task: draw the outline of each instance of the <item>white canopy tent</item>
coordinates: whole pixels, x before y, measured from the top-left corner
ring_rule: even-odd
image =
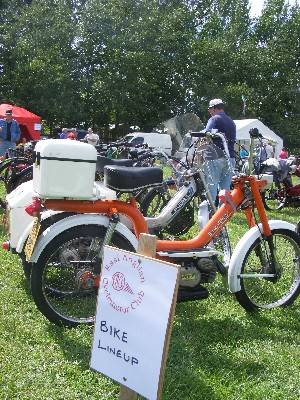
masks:
[[[244,144],[247,150],[249,150],[250,141],[250,137],[249,130],[252,128],[257,128],[260,133],[261,133],[263,137],[272,142],[274,148],[275,158],[278,158],[278,155],[281,150],[283,146],[283,140],[270,129],[259,120],[257,119],[245,119],[241,120],[234,120],[236,125],[237,131],[236,139],[239,144]]]

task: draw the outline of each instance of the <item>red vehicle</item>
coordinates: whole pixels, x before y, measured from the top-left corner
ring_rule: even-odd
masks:
[[[293,165],[293,162],[289,160],[280,160],[279,162],[282,164],[286,163],[286,169],[279,171],[273,171],[274,181],[271,188],[266,190],[262,193],[263,201],[264,205],[267,210],[280,210],[284,207],[293,207],[295,208],[300,207],[300,184],[294,185],[293,186],[291,173],[295,173],[296,176],[300,178],[300,166]]]

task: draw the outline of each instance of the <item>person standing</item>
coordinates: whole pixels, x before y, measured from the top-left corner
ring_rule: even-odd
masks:
[[[20,153],[24,154],[25,152],[26,145],[27,141],[26,138],[23,138],[22,141],[23,142],[21,142],[17,145],[17,149],[18,149]]]
[[[280,151],[278,156],[279,156],[280,159],[286,159],[288,158],[288,154],[284,147],[283,147],[281,151]]]
[[[62,132],[59,137],[61,139],[66,139],[68,135],[68,133],[67,128],[63,128],[62,131]]]
[[[209,103],[209,107],[208,109],[211,116],[207,123],[206,128],[207,131],[211,131],[215,130],[225,136],[227,143],[231,168],[228,169],[228,164],[226,158],[218,160],[218,165],[213,166],[214,160],[211,164],[211,168],[209,168],[212,173],[208,173],[209,177],[207,182],[213,199],[216,199],[218,190],[224,189],[229,191],[230,189],[231,180],[236,161],[235,156],[234,145],[236,138],[236,126],[232,119],[225,113],[225,105],[222,99],[212,99]],[[215,145],[219,147],[221,150],[225,151],[222,141],[219,137],[213,140]]]
[[[240,148],[240,157],[243,159],[245,159],[248,155],[249,154],[247,150],[246,149],[244,144],[242,144]]]
[[[92,128],[88,128],[88,134],[86,135],[84,139],[87,143],[92,145],[95,146],[96,146],[99,140],[99,136],[96,134],[94,134]]]
[[[260,146],[259,153],[259,160],[261,164],[267,160],[268,158],[268,154],[266,148],[266,142],[261,148]]]
[[[76,140],[76,137],[74,133],[72,132],[67,135],[67,139],[74,140]]]
[[[0,127],[2,128],[0,132],[0,156],[4,156],[7,151],[9,156],[13,157],[17,142],[19,141],[21,133],[19,125],[17,121],[13,118],[11,108],[6,111],[6,117],[0,120]]]
[[[78,139],[78,135],[77,130],[76,128],[72,128],[71,133],[73,133],[75,137],[76,141]]]
[[[270,158],[274,158],[274,150],[272,144],[272,142],[270,141],[267,143],[265,143],[265,148],[267,155],[268,160]]]

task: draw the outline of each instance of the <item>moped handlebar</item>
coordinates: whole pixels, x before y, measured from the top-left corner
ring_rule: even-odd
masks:
[[[261,134],[257,128],[252,128],[249,130],[250,138],[263,138],[262,134]]]
[[[205,131],[202,131],[198,132],[192,132],[189,134],[193,137],[196,137],[201,138],[208,137],[210,133],[211,132]]]
[[[225,135],[220,132],[213,132],[207,131],[203,130],[205,131],[196,132],[192,132],[190,133],[192,137],[205,138],[205,137],[217,138],[221,139],[223,144],[224,149],[228,157],[229,157],[229,152],[227,143]]]
[[[226,144],[226,139],[224,135],[220,132],[219,132],[202,131],[198,132],[192,132],[190,133],[192,137],[204,138],[207,137],[215,138],[217,137],[221,139],[224,145],[225,142]]]

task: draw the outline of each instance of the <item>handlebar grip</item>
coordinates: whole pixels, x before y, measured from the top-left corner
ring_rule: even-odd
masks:
[[[209,132],[203,131],[199,131],[201,132],[192,132],[190,133],[192,137],[196,137],[203,138],[208,136]]]
[[[264,137],[262,135],[257,128],[251,128],[249,131],[250,137],[255,138],[260,138]]]

